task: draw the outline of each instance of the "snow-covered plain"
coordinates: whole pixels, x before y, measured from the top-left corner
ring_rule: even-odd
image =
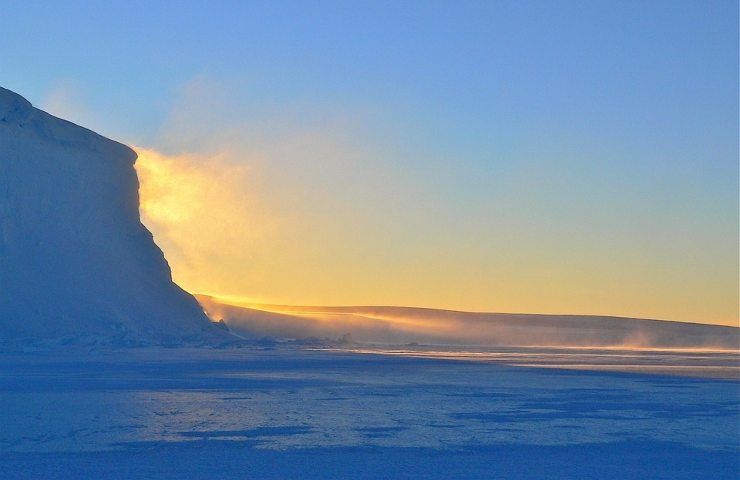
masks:
[[[3,478],[525,478],[734,479],[739,474],[738,381],[649,374],[514,367],[501,362],[425,358],[339,350],[293,343],[264,343],[224,348],[133,348],[118,350],[75,347],[4,352],[0,357],[0,466]],[[636,352],[631,361],[636,365],[654,360],[641,360]],[[709,363],[732,362],[733,355]]]

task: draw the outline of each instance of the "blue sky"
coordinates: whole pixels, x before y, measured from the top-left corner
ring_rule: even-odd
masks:
[[[286,254],[303,274],[263,259],[278,254],[257,243],[247,263],[260,264],[262,273],[243,270],[260,281],[219,285],[217,293],[290,303],[398,303],[466,309],[618,314],[725,323],[737,322],[738,156],[738,4],[731,1],[551,1],[136,2],[0,2],[0,24],[5,40],[0,46],[0,84],[22,94],[37,105],[116,139],[170,154],[210,155],[228,149],[232,165],[255,157],[248,139],[273,163],[255,167],[261,202],[274,217],[293,219],[307,237],[318,238],[308,253],[286,239],[297,232],[281,229],[270,242],[296,251]],[[331,153],[300,156],[307,136]],[[292,202],[268,192],[270,185],[301,193]],[[222,131],[240,126],[227,140]]]

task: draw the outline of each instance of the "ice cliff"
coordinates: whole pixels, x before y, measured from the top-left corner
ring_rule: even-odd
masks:
[[[70,338],[85,337],[166,343],[224,335],[213,327],[194,298],[173,283],[169,266],[139,217],[138,180],[133,166],[137,155],[130,148],[35,108],[25,98],[0,87],[0,340],[28,338]]]

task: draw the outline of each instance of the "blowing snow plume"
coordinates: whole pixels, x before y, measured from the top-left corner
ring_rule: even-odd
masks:
[[[135,147],[138,157],[136,168],[141,184],[140,192],[142,221],[149,227],[167,255],[177,282],[190,291],[228,291],[229,286],[243,277],[249,278],[255,274],[249,269],[253,264],[252,257],[259,248],[260,240],[271,227],[272,222],[256,208],[244,185],[249,176],[249,167],[226,160],[223,155],[184,154],[168,155],[152,149]],[[240,272],[236,275],[233,268],[223,268],[239,264]]]
[[[212,326],[194,298],[173,283],[168,263],[139,218],[138,181],[133,166],[137,155],[130,148],[37,109],[17,94],[0,87],[0,339],[80,337],[108,338],[126,342],[148,341],[168,343],[221,336],[220,332]]]
[[[414,342],[435,344],[489,346],[527,346],[624,348],[738,350],[740,328],[656,320],[598,316],[479,313],[404,307],[319,307],[263,305],[256,304],[240,306],[230,305],[211,297],[196,296],[213,320],[224,320],[231,330],[238,334],[251,337],[272,336],[299,339],[309,337],[339,339],[349,334],[354,341],[398,344]]]

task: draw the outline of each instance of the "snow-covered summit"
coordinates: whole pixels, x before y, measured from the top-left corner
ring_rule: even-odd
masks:
[[[176,342],[186,338],[192,339],[224,335],[213,327],[194,298],[172,282],[170,269],[148,230],[141,224],[139,215],[138,180],[133,166],[137,155],[130,148],[35,108],[25,98],[0,87],[0,339],[79,337],[98,337],[132,341]]]
[[[0,121],[5,122],[21,122],[28,116],[29,116],[33,109],[32,105],[25,99],[19,95],[9,90],[0,87]]]

